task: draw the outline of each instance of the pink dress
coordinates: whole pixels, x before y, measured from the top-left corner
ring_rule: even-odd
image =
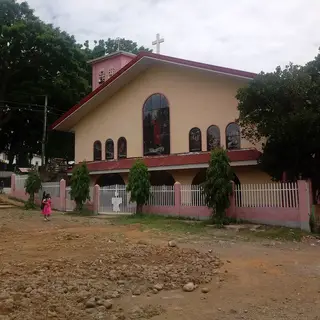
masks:
[[[51,199],[47,199],[44,203],[43,214],[46,215],[50,215],[52,210],[51,209]]]

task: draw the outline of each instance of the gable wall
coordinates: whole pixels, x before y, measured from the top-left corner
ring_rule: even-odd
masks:
[[[220,128],[221,136],[221,144],[225,146],[225,129],[227,125],[238,117],[236,94],[238,87],[246,85],[245,81],[224,76],[205,73],[184,68],[162,67],[153,67],[142,74],[104,103],[99,106],[78,123],[74,129],[75,133],[75,162],[86,160],[93,161],[93,142],[99,139],[102,143],[102,159],[104,160],[105,149],[104,142],[109,138],[113,139],[115,144],[115,156],[117,152],[117,139],[123,135],[127,140],[127,147],[128,157],[139,157],[143,155],[142,118],[142,108],[147,97],[154,93],[162,93],[167,97],[170,107],[171,153],[189,152],[189,130],[193,127],[199,127],[202,132],[202,150],[206,150],[206,128],[214,123]],[[254,147],[251,143],[242,139],[241,148]]]

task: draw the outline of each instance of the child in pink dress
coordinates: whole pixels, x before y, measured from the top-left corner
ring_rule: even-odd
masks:
[[[48,221],[51,215],[52,210],[51,209],[51,198],[50,194],[47,194],[45,198],[42,203],[43,203],[43,208],[42,212],[44,216],[44,220],[47,221]]]

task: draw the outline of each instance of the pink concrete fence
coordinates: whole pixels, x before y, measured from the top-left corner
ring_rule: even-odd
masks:
[[[291,227],[298,228],[309,231],[309,218],[311,203],[311,192],[310,183],[306,181],[301,180],[296,183],[273,183],[261,185],[243,185],[234,187],[234,192],[230,199],[230,206],[227,212],[228,216],[256,223]],[[202,220],[210,219],[212,212],[206,205],[200,186],[186,186],[176,182],[174,186],[165,186],[161,187],[153,186],[151,189],[151,196],[147,204],[143,207],[144,213]],[[126,186],[113,186],[101,188],[97,185],[91,188],[91,200],[87,204],[87,208],[97,214],[107,214],[132,213],[132,203],[130,203],[130,195],[126,190]],[[58,184],[59,190],[55,190],[52,194],[53,208],[62,211],[72,211],[75,205],[70,196],[65,180],[61,180]],[[22,178],[12,174],[11,189],[11,195],[16,198],[27,200],[28,198],[24,191]],[[117,210],[113,205],[115,197],[121,199]],[[48,192],[47,188],[53,188],[53,186],[44,184],[43,190]],[[40,203],[41,192],[36,196],[36,201]]]

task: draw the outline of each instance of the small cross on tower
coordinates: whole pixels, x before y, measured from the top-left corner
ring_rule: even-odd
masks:
[[[156,34],[156,40],[152,42],[152,45],[156,45],[156,53],[159,54],[160,54],[160,43],[163,43],[164,41],[164,39],[162,38],[160,38],[160,34],[158,34],[160,33]]]

